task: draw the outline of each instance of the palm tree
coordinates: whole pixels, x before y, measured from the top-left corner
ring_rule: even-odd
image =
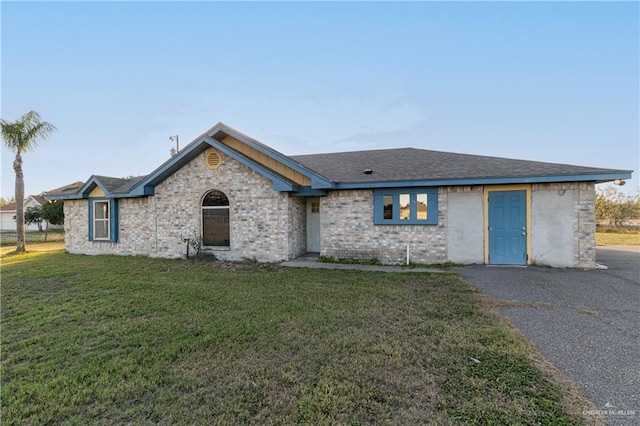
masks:
[[[45,139],[56,129],[54,125],[50,123],[42,121],[39,114],[34,111],[30,111],[14,122],[8,122],[0,118],[1,131],[1,135],[7,148],[15,153],[15,157],[13,165],[16,177],[15,182],[16,217],[17,239],[16,252],[25,252],[25,241],[24,198],[24,178],[22,166],[22,154],[35,149],[39,140]]]

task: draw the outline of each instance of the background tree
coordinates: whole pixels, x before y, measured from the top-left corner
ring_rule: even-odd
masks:
[[[42,216],[44,220],[53,225],[63,225],[64,223],[63,201],[57,200],[53,201],[49,201],[44,203],[42,207]]]
[[[42,232],[42,224],[43,220],[42,213],[42,209],[39,207],[28,207],[25,211],[24,216],[24,220],[26,225],[35,224],[38,226],[38,230]]]
[[[48,232],[48,224],[57,225],[64,225],[64,220],[63,201],[57,200],[45,202],[42,206],[42,216],[46,223],[45,234],[44,241],[47,242]]]
[[[605,222],[615,227],[622,227],[625,223],[631,219],[636,219],[640,218],[640,193],[633,195],[628,195],[618,190],[615,187],[609,186],[602,189],[598,189],[596,199],[596,217],[598,222]]]
[[[30,111],[12,123],[0,118],[1,134],[2,138],[7,148],[15,153],[15,157],[13,165],[15,176],[16,221],[17,235],[16,252],[22,252],[26,251],[25,238],[24,201],[24,179],[22,154],[35,149],[39,141],[47,138],[57,128],[52,124],[41,120],[40,115],[34,111]]]
[[[0,207],[10,204],[15,202],[15,197],[13,196],[9,197],[0,197]]]

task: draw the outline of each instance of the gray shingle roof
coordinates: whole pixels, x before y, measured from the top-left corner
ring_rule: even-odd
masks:
[[[45,196],[54,195],[69,194],[74,193],[83,186],[85,182],[79,181],[73,183],[57,188],[47,191],[43,193]]]
[[[147,176],[141,176],[125,178],[119,178],[103,176],[94,176],[98,181],[104,185],[107,190],[111,193],[126,193],[136,184]]]
[[[326,177],[339,183],[411,181],[449,179],[501,178],[539,176],[586,175],[591,174],[624,172],[618,170],[503,158],[475,155],[452,153],[411,148],[390,149],[292,156],[290,158]],[[372,174],[365,174],[364,169],[372,169]]]

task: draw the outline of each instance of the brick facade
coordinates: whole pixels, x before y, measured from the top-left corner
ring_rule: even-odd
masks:
[[[253,259],[263,262],[269,262],[293,259],[306,251],[305,205],[303,198],[273,191],[271,181],[229,157],[224,157],[221,166],[215,170],[209,169],[205,162],[206,151],[156,186],[154,197],[124,198],[119,200],[119,239],[117,243],[88,241],[88,200],[65,200],[66,234],[66,244],[69,252],[89,254],[141,254],[156,257],[178,258],[186,256],[186,244],[182,238],[201,234],[201,200],[207,192],[214,189],[224,192],[230,202],[230,248],[204,248],[220,259],[231,260]]]
[[[446,193],[442,188],[439,192],[438,215],[438,225],[374,225],[373,221],[374,199],[372,190],[359,190],[329,191],[327,196],[321,198],[321,255],[342,258],[361,259],[365,260],[376,258],[385,264],[406,263],[407,244],[409,246],[410,260],[416,263],[438,263],[446,261]]]
[[[182,167],[155,187],[155,196],[119,199],[119,242],[88,242],[88,200],[65,200],[65,244],[70,253],[97,254],[142,255],[173,258],[186,257],[186,244],[182,238],[201,234],[201,204],[203,196],[213,188],[225,193],[230,202],[230,248],[204,248],[222,260],[254,259],[263,262],[272,262],[292,259],[306,252],[306,199],[274,190],[270,180],[225,155],[219,168],[212,170],[205,163],[206,151]],[[406,263],[407,246],[413,263],[440,263],[451,260],[450,256],[465,256],[473,262],[480,262],[484,251],[482,186],[441,187],[438,192],[438,225],[374,225],[374,198],[372,189],[329,191],[320,200],[320,222],[321,255],[366,260],[374,258],[389,264]],[[587,268],[595,267],[595,188],[592,182],[531,184],[533,204],[531,231],[533,235],[532,263]],[[468,214],[448,214],[450,196],[451,203]],[[449,230],[449,218],[456,229]]]

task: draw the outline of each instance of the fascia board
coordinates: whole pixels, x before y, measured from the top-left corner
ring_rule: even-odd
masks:
[[[273,190],[281,192],[287,192],[296,191],[299,186],[275,173],[269,169],[220,142],[208,136],[204,136],[202,139],[207,142],[210,146],[214,147],[235,160],[257,172],[263,176],[269,179],[273,182]]]
[[[334,186],[334,183],[325,177],[295,161],[285,155],[273,150],[269,149],[262,145],[256,143],[244,135],[237,132],[232,129],[225,126],[217,126],[210,133],[214,134],[220,131],[246,144],[260,152],[302,174],[311,178],[313,188],[330,188]]]
[[[336,184],[336,189],[360,189],[381,188],[431,186],[454,186],[477,185],[511,184],[534,183],[575,182],[596,182],[600,183],[613,181],[617,179],[630,179],[633,171],[621,171],[621,173],[610,173],[567,175],[536,176],[493,178],[472,178],[429,180],[405,181],[352,182],[354,183],[345,182]]]

